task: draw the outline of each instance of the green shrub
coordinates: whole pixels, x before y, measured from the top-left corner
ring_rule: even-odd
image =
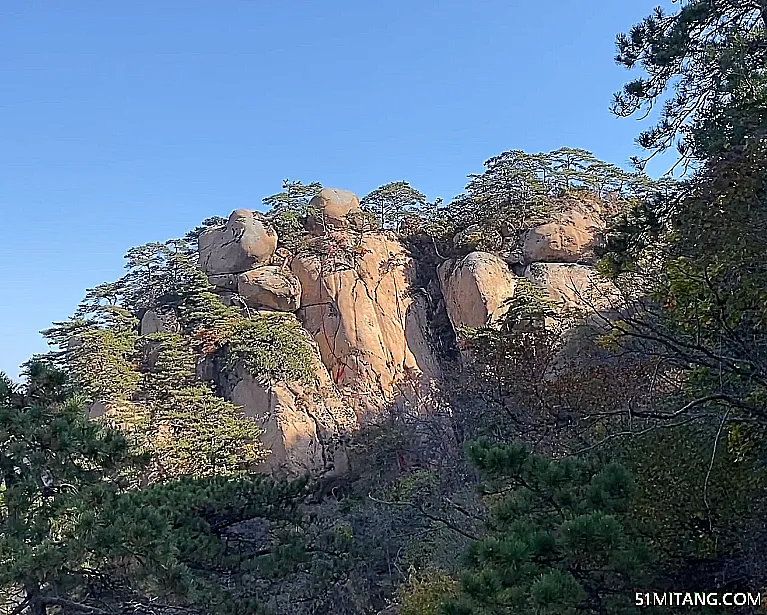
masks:
[[[313,349],[305,332],[294,315],[273,313],[256,315],[250,318],[239,318],[228,327],[226,338],[228,342],[227,367],[233,368],[239,360],[253,376],[260,379],[291,380],[311,382],[314,376],[313,361]]]

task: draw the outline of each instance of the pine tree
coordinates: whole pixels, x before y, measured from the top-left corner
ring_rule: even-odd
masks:
[[[590,151],[565,147],[548,153],[531,154],[518,150],[511,150],[486,160],[484,173],[470,175],[465,193],[457,197],[448,207],[449,217],[457,228],[462,229],[475,224],[486,230],[498,230],[504,227],[517,233],[550,220],[558,210],[558,200],[573,195],[579,191],[599,197],[611,196],[626,204],[638,199],[643,199],[655,189],[655,184],[645,175],[638,173],[628,173],[615,166],[596,159]]]
[[[530,227],[545,220],[550,211],[546,198],[548,191],[547,187],[539,175],[538,165],[545,161],[539,156],[532,156],[518,150],[511,150],[485,161],[486,170],[480,175],[470,175],[465,194],[460,196],[450,205],[451,215],[455,217],[459,226],[464,228],[475,223],[487,229],[499,229],[504,222],[519,230]]]
[[[615,97],[612,111],[623,117],[651,110],[659,101],[663,101],[660,118],[656,124],[640,134],[638,141],[652,156],[676,144],[685,158],[701,160],[709,152],[755,136],[753,131],[764,125],[765,78],[764,70],[767,59],[767,5],[761,0],[725,0],[717,2],[706,0],[689,0],[670,13],[660,7],[625,34],[619,35],[616,62],[630,69],[641,67],[645,74],[629,82]],[[642,165],[650,158],[636,161]]]
[[[640,289],[648,300],[635,306],[615,327],[615,342],[624,347],[633,340],[666,357],[666,367],[684,377],[670,409],[685,408],[685,417],[712,412],[729,420],[744,419],[767,423],[767,374],[764,367],[767,350],[765,299],[767,264],[764,259],[767,192],[764,180],[767,154],[763,139],[767,133],[767,82],[764,77],[767,64],[767,22],[759,3],[736,0],[715,3],[695,0],[668,14],[659,9],[618,39],[618,62],[629,68],[642,67],[648,75],[629,82],[616,99],[615,112],[625,116],[655,103],[665,92],[670,94],[658,123],[643,133],[639,140],[651,156],[681,139],[682,160],[696,160],[698,170],[671,190],[665,190],[625,214],[609,236],[608,253],[601,266],[630,291]]]
[[[156,475],[164,478],[176,476],[230,476],[243,474],[262,461],[266,453],[258,441],[262,431],[254,421],[244,418],[240,409],[216,395],[208,384],[199,382],[196,377],[194,357],[181,335],[168,333],[150,336],[145,342],[152,357],[151,363],[144,372],[141,393],[144,409],[143,432],[141,436],[147,450],[151,451]],[[118,412],[113,419],[119,421],[123,412]]]
[[[261,432],[254,420],[245,418],[239,409],[216,394],[210,383],[203,382],[196,373],[197,360],[210,352],[222,351],[232,336],[237,337],[248,320],[238,310],[226,306],[212,293],[206,276],[196,266],[186,241],[146,244],[128,252],[127,273],[118,282],[103,284],[90,290],[73,318],[44,332],[61,350],[49,358],[67,371],[74,386],[92,402],[100,402],[106,410],[103,420],[124,430],[138,450],[151,454],[152,462],[141,480],[166,480],[175,476],[239,475],[261,462],[266,452],[258,441]],[[161,310],[173,315],[178,331],[139,337],[137,315],[149,309]],[[239,339],[232,355],[245,360],[258,353]],[[290,364],[278,361],[275,372]],[[270,359],[278,356],[271,347]],[[251,367],[261,367],[250,360]]]
[[[300,181],[285,179],[283,183],[283,191],[266,197],[262,201],[267,210],[267,215],[277,232],[280,247],[295,251],[300,246],[301,240],[305,232],[302,223],[303,219],[310,214],[318,212],[311,212],[309,208],[309,201],[322,190],[322,185],[316,181],[305,185]]]
[[[266,612],[266,604],[282,602],[283,612],[294,612],[292,604],[313,605],[306,612],[327,612],[331,589],[349,571],[348,540],[305,513],[304,503],[311,492],[307,480],[275,481],[265,477],[232,479],[226,476],[186,477],[138,488],[130,478],[150,460],[134,453],[123,433],[99,421],[87,420],[82,399],[67,397],[66,377],[45,366],[45,377],[37,366],[20,387],[0,373],[0,612],[39,615],[70,613],[116,615],[131,612],[201,615],[259,615]],[[178,381],[168,373],[155,375],[160,392]],[[165,354],[176,369],[172,340]],[[54,402],[25,404],[30,400],[62,400]]]
[[[491,615],[552,613],[559,615],[633,613],[633,589],[647,586],[649,554],[644,545],[630,535],[623,520],[632,492],[632,477],[618,464],[599,466],[577,460],[554,460],[535,454],[521,444],[496,445],[481,441],[470,445],[469,454],[485,478],[484,494],[493,506],[485,537],[471,545],[461,577],[461,590],[458,599],[448,599],[442,608],[445,615]]]
[[[180,612],[203,615],[256,615],[264,612],[265,603],[278,594],[306,599],[302,592],[327,590],[344,558],[343,551],[305,516],[301,506],[308,493],[306,481],[275,482],[265,478],[234,480],[219,476],[171,481],[142,489],[131,488],[129,477],[147,461],[131,453],[124,435],[100,422],[87,420],[82,403],[75,399],[53,405],[0,406],[0,612],[42,615],[57,613],[98,613],[117,615],[130,608],[132,612]],[[230,528],[256,523],[257,531],[231,533]]]
[[[86,419],[82,405],[75,400],[53,403],[49,401],[63,396],[63,375],[43,389],[38,368],[34,367],[29,374],[21,396],[13,406],[5,402],[0,409],[0,549],[0,593],[18,596],[19,608],[23,605],[34,615],[45,615],[50,607],[77,607],[76,590],[89,574],[90,565],[97,562],[113,546],[102,540],[93,526],[95,515],[121,488],[119,471],[134,462],[127,450],[125,439],[118,433]],[[50,377],[53,368],[46,367]]]
[[[362,208],[369,211],[378,218],[381,228],[397,230],[405,215],[410,212],[415,212],[426,205],[426,199],[425,195],[411,186],[407,181],[389,182],[377,188],[365,196],[360,202]]]

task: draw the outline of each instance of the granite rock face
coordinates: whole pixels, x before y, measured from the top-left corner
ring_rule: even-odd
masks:
[[[545,290],[548,297],[556,305],[563,309],[578,309],[584,311],[594,310],[598,311],[614,309],[620,300],[614,285],[600,275],[593,266],[568,263],[535,263],[526,268],[524,277]]]
[[[375,232],[362,235],[341,231],[314,241],[313,250],[299,255],[293,260],[292,268],[302,284],[302,306],[298,313],[299,320],[319,346],[321,357],[335,384],[363,421],[371,420],[381,409],[401,396],[415,395],[418,389],[436,376],[439,370],[427,338],[427,321],[424,303],[413,291],[414,263],[402,244],[390,232]]]
[[[604,223],[598,213],[574,207],[559,215],[555,221],[540,225],[526,232],[522,240],[522,249],[523,259],[526,264],[541,262],[574,263],[595,261],[594,249],[600,241],[600,234],[604,227]]]
[[[316,234],[321,234],[328,230],[335,229],[348,229],[357,214],[361,213],[359,198],[353,193],[349,191],[331,188],[323,188],[319,194],[312,198],[309,204],[309,208],[312,213],[307,221],[308,229]]]
[[[254,211],[241,209],[233,212],[224,226],[210,229],[202,233],[198,239],[199,261],[201,268],[209,275],[241,273],[269,263],[277,247],[277,234],[262,214]]]
[[[507,301],[513,297],[516,284],[516,278],[504,260],[494,254],[486,252],[473,252],[458,261],[447,261],[439,267],[437,273],[440,281],[448,315],[454,327],[470,327],[475,328],[494,324],[505,314],[508,308]]]
[[[157,333],[166,333],[178,331],[178,320],[174,311],[170,310],[163,311],[151,310],[147,310],[143,315],[140,321],[140,335],[149,335]]]
[[[248,307],[259,309],[263,308],[287,312],[295,312],[300,307],[301,293],[301,286],[299,280],[290,270],[286,270],[276,266],[264,266],[239,274],[237,278],[237,289],[240,296]]]
[[[310,201],[303,242],[298,250],[277,249],[278,236],[264,215],[248,210],[236,210],[225,225],[205,232],[199,238],[200,264],[221,300],[250,314],[263,310],[293,312],[316,349],[312,383],[259,380],[240,365],[230,373],[216,375],[227,398],[242,407],[246,415],[256,418],[264,429],[263,442],[272,452],[262,469],[285,474],[343,472],[347,464],[344,439],[360,426],[377,421],[388,409],[407,406],[428,414],[428,394],[441,386],[442,371],[431,328],[434,305],[442,306],[441,321],[453,336],[460,328],[494,327],[502,319],[521,281],[538,285],[563,313],[573,308],[609,310],[616,300],[615,290],[591,265],[605,225],[597,203],[571,201],[550,221],[510,238],[497,233],[486,237],[479,228],[470,227],[455,237],[455,254],[470,253],[431,265],[425,276],[414,256],[393,232],[377,230],[360,208],[357,196],[345,190],[324,189]],[[145,316],[141,331],[162,330],[167,325],[155,314]],[[573,341],[574,355],[583,354]],[[512,242],[514,251],[502,252]]]
[[[228,374],[224,389],[228,399],[242,408],[244,415],[257,421],[263,430],[262,443],[270,452],[259,470],[280,475],[293,476],[307,473],[322,474],[346,472],[348,463],[344,445],[345,437],[358,427],[356,415],[343,401],[330,380],[327,371],[317,357],[314,365],[315,379],[312,383],[277,381],[264,382],[256,379],[241,366]]]

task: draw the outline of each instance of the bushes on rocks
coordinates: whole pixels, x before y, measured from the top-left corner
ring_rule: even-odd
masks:
[[[225,335],[227,363],[232,369],[240,360],[254,377],[264,380],[280,380],[309,382],[314,378],[313,357],[314,351],[309,341],[308,336],[294,315],[276,314],[261,314],[248,318],[239,318],[230,325]]]

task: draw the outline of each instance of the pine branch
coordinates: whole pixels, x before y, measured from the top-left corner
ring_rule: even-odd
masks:
[[[113,615],[113,612],[86,605],[82,603],[58,597],[42,596],[36,600],[41,604],[48,606],[59,606],[79,611],[88,615]]]

